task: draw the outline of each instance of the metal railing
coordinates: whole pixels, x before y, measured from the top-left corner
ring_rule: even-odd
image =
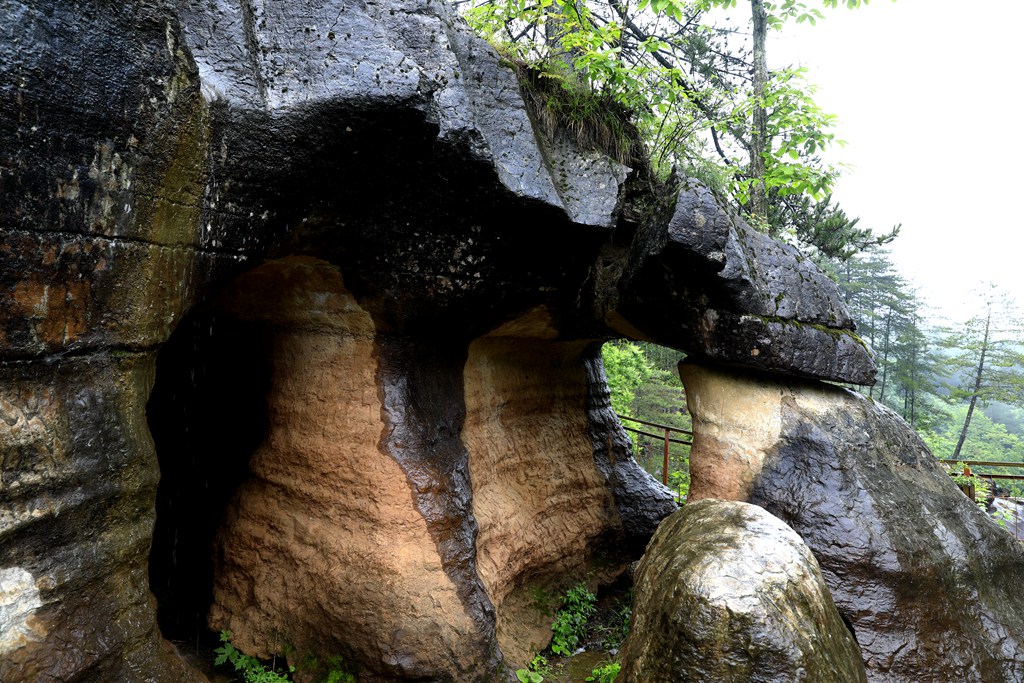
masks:
[[[994,496],[1005,503],[994,503],[998,512],[993,515],[999,524],[1020,541],[1024,540],[1024,522],[1021,517],[1021,507],[1022,499],[1008,496]],[[1024,468],[1024,462],[1003,462],[997,461],[938,459],[942,463],[948,465],[955,465],[962,464],[970,468],[980,467],[985,468]],[[978,471],[970,471],[969,476],[985,479],[1016,480],[1024,480],[1024,474],[1003,474]],[[974,486],[972,482],[967,489],[961,487],[970,498],[974,498]]]
[[[976,467],[995,467],[1018,468],[1024,467],[1024,462],[1007,462],[991,461],[969,460],[939,459],[939,462],[950,465],[964,464],[971,468]],[[974,476],[979,476],[985,478],[1017,480],[1024,480],[1024,474],[1002,474],[982,472],[973,472]]]
[[[621,415],[619,415],[620,421],[626,421],[661,430],[662,434],[657,434],[634,427],[623,425],[624,429],[630,432],[663,441],[663,459],[662,478],[663,484],[668,485],[668,480],[670,456],[670,444],[674,443],[688,446],[692,445],[693,432],[675,427]],[[673,433],[685,435],[690,439],[671,438]]]

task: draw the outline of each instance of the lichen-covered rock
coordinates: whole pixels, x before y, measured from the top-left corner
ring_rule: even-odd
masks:
[[[878,682],[958,680],[984,682],[1018,681],[1024,677],[1024,598],[1018,589],[1024,581],[1024,549],[960,492],[911,428],[891,411],[854,392],[826,384],[745,376],[723,368],[685,364],[681,368],[694,421],[694,448],[690,455],[695,497],[718,496],[750,501],[778,516],[798,532],[815,555],[838,608],[852,626],[864,655],[869,680]]]
[[[621,676],[624,681],[714,681],[718,683],[762,683],[803,682],[853,683],[866,681],[861,652],[834,605],[814,557],[795,532],[763,509],[745,503],[708,499],[692,503],[662,522],[637,570],[631,631],[621,650]]]

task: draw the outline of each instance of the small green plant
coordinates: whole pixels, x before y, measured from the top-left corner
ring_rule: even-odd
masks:
[[[544,678],[541,674],[525,669],[517,669],[516,674],[517,678],[520,683],[543,683]]]
[[[215,665],[220,666],[226,664],[231,664],[237,672],[242,674],[246,683],[290,683],[289,673],[294,673],[294,667],[290,666],[287,673],[281,673],[267,667],[254,657],[244,654],[232,645],[230,641],[233,635],[231,631],[223,630],[220,634],[220,640],[223,645],[215,650],[216,656]]]
[[[342,656],[338,655],[329,657],[323,660],[311,654],[308,654],[300,660],[298,668],[307,678],[311,678],[316,683],[357,683],[357,677],[350,671],[350,667]]]
[[[614,683],[620,671],[620,664],[616,662],[608,662],[593,669],[590,676],[585,679],[587,682],[598,683]]]
[[[965,485],[974,482],[975,478],[969,474],[969,470],[963,462],[957,462],[956,465],[945,465],[948,472],[955,483],[959,486]]]
[[[1000,527],[1006,528],[1007,522],[1014,522],[1014,515],[1009,511],[1001,509],[997,509],[990,515]]]
[[[586,588],[585,584],[581,583],[567,592],[563,605],[557,614],[555,621],[552,625],[554,635],[551,646],[552,653],[564,656],[571,656],[582,638],[585,636],[588,620],[595,610],[596,596]]]
[[[517,679],[522,683],[542,683],[546,677],[551,674],[551,668],[548,663],[546,658],[537,653],[527,669],[520,669],[516,671]]]
[[[987,501],[991,494],[991,485],[990,480],[985,479],[980,476],[971,474],[968,466],[963,462],[957,462],[955,466],[951,466],[947,465],[947,470],[956,484],[961,487],[973,484],[975,502],[982,511],[987,511]]]
[[[669,485],[676,493],[675,497],[677,502],[682,504],[686,501],[691,482],[690,474],[688,470],[671,470],[669,474]]]
[[[600,628],[602,635],[602,647],[606,650],[613,650],[618,648],[629,633],[631,622],[631,602],[628,594],[625,600],[618,600],[613,610],[613,617],[608,624]]]
[[[549,617],[553,615],[552,604],[556,601],[556,596],[543,587],[538,585],[531,588],[530,591],[533,601],[534,607],[542,614]]]

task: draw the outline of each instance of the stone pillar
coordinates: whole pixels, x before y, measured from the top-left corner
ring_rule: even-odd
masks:
[[[708,498],[748,501],[752,485],[763,465],[766,453],[778,439],[781,425],[780,404],[782,393],[780,385],[719,367],[684,361],[678,367],[685,389],[688,410],[691,414],[694,434],[690,455],[691,486],[689,496],[690,501]]]

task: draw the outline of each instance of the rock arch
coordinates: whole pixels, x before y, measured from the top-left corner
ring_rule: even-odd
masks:
[[[224,586],[212,578],[214,597],[247,590],[244,609],[214,609],[248,649],[263,654],[275,648],[277,616],[301,625],[289,638],[328,653],[343,647],[304,621],[315,609],[341,626],[364,623],[378,650],[349,649],[371,675],[489,680],[528,621],[513,616],[531,582],[612,562],[604,550],[636,551],[670,505],[667,494],[639,473],[603,393],[596,342],[619,335],[653,339],[723,363],[804,377],[869,382],[874,368],[833,286],[793,250],[756,234],[699,186],[685,185],[677,195],[661,191],[648,174],[535,132],[514,75],[442,2],[355,6],[343,3],[156,2],[94,10],[78,4],[43,13],[34,2],[15,2],[8,14],[11,39],[0,40],[0,85],[0,139],[0,398],[4,527],[0,528],[0,572],[12,578],[12,638],[0,640],[2,680],[200,680],[161,636],[146,577],[160,468],[146,420],[146,401],[158,370],[157,353],[182,326],[213,312],[261,334],[267,345],[253,362],[268,364],[267,434],[253,446],[252,474],[234,495],[221,548],[265,559],[243,542],[272,527],[297,542],[287,547],[268,537],[263,553],[317,569],[341,617],[321,605],[296,615],[289,600],[314,598],[297,574],[257,578],[249,561]],[[338,565],[395,566],[389,539],[377,539],[361,556],[337,531],[361,518],[370,528],[395,522],[394,537],[436,589],[429,597],[400,574],[394,596],[372,594],[376,624],[345,598],[361,584]],[[397,629],[383,639],[389,599],[416,613],[441,615],[427,654]],[[553,499],[566,509],[565,546],[552,554],[526,532]],[[511,458],[581,494],[581,510],[568,510],[563,488],[528,498]],[[344,515],[345,497],[317,498],[349,477],[365,495]],[[303,522],[295,498],[325,511],[318,520]],[[295,580],[288,598],[259,591]],[[502,539],[514,527],[517,546]]]

